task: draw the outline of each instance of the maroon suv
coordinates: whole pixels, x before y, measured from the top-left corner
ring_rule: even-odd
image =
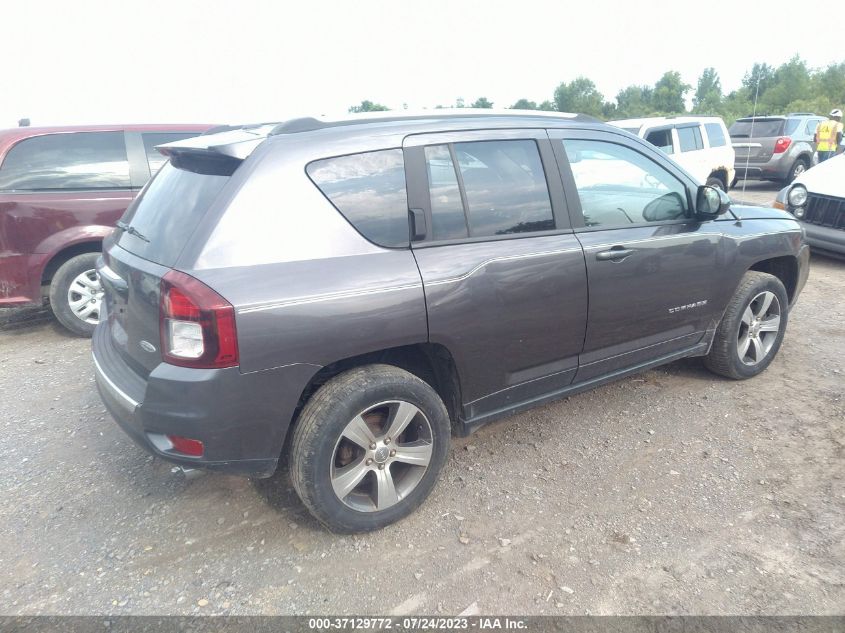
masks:
[[[95,270],[95,262],[102,248],[102,243],[137,193],[166,159],[153,148],[158,145],[198,135],[213,126],[197,124],[136,125],[23,128],[0,130],[0,308],[41,303],[47,294],[56,318],[74,333],[90,336],[98,320],[102,291]]]

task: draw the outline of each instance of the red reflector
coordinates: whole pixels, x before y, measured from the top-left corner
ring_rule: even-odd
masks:
[[[174,450],[185,455],[199,457],[203,455],[204,449],[202,441],[173,435],[166,435],[167,439],[171,442],[173,450]]]
[[[791,144],[792,139],[788,137],[779,137],[776,142],[774,149],[774,153],[783,153]]]

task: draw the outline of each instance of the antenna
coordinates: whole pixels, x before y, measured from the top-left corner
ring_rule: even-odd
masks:
[[[751,126],[749,134],[749,140],[753,138],[753,130],[756,117],[756,112],[759,92],[760,78],[758,77],[755,88],[755,94],[752,117]],[[743,180],[742,195],[744,198],[747,182],[747,171],[750,160],[750,147],[746,157],[745,172],[745,177]]]

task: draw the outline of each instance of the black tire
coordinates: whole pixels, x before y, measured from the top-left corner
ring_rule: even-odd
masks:
[[[71,308],[68,295],[71,285],[78,276],[94,269],[100,253],[84,253],[70,259],[60,266],[54,275],[51,282],[49,294],[51,308],[58,321],[67,329],[78,336],[91,337],[97,324],[87,322],[76,315]]]
[[[766,273],[751,271],[745,273],[734,296],[731,300],[717,329],[710,351],[704,359],[705,366],[714,373],[737,380],[754,377],[766,369],[775,357],[782,343],[788,320],[788,298],[785,288],[778,278]],[[760,302],[752,305],[761,294],[767,292],[773,294],[777,300],[779,313],[778,330],[771,340],[771,345],[761,360],[750,364],[740,358],[740,344],[746,340],[742,335],[748,333],[748,325],[744,323],[743,318],[747,308],[755,309],[761,307]],[[769,335],[764,332],[763,336]]]
[[[785,183],[788,184],[794,181],[799,176],[809,168],[809,162],[805,157],[801,157],[794,162],[786,178]]]
[[[720,177],[712,176],[707,179],[705,185],[717,188],[722,191],[727,192],[727,187],[724,181]]]
[[[407,371],[388,365],[370,365],[350,370],[329,380],[307,402],[300,415],[293,433],[289,454],[291,479],[295,490],[308,510],[330,530],[340,533],[352,533],[376,530],[395,522],[412,513],[429,495],[447,458],[450,438],[450,422],[446,408],[438,395],[430,385]],[[382,402],[400,400],[416,406],[425,418],[416,417],[406,427],[412,434],[414,426],[422,430],[424,421],[428,422],[431,450],[430,459],[417,483],[393,505],[379,511],[375,500],[369,512],[350,507],[347,501],[355,492],[342,499],[336,494],[332,484],[332,474],[337,466],[342,434],[351,421]],[[375,489],[378,474],[373,463],[359,485],[366,491],[371,485]],[[393,469],[395,463],[386,463],[386,473],[402,472],[403,464]],[[364,450],[359,460],[371,454]],[[386,425],[390,424],[390,415],[386,414]],[[393,443],[399,448],[400,436]],[[352,444],[354,450],[363,450]]]

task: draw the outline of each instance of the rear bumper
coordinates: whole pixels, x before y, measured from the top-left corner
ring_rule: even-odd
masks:
[[[735,163],[735,173],[738,180],[784,180],[788,175],[791,164],[786,164],[780,160],[775,160],[760,164],[740,162]]]
[[[810,246],[814,252],[818,252],[831,255],[838,257],[845,257],[845,230],[831,228],[801,222],[806,234],[806,241]]]
[[[97,387],[104,404],[120,427],[144,450],[171,462],[190,468],[203,468],[259,477],[269,477],[276,469],[288,429],[303,390],[318,368],[312,365],[296,365],[260,372],[241,374],[237,368],[212,370],[183,368],[161,363],[146,377],[140,376],[124,361],[112,344],[107,325],[102,324],[96,328],[92,342]],[[203,457],[191,457],[175,452],[164,435],[177,435],[203,441],[204,449]]]

